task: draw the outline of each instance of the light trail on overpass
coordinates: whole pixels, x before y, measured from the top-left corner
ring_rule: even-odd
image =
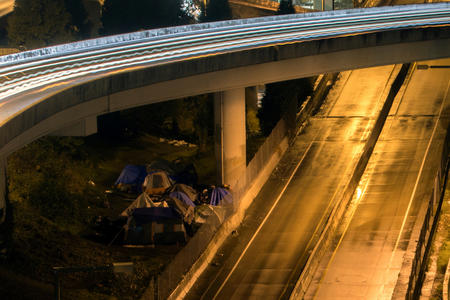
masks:
[[[174,34],[160,34],[153,36],[150,30],[148,34],[152,37],[126,42],[120,42],[99,46],[99,45],[71,51],[63,51],[41,56],[34,56],[32,51],[15,55],[0,57],[0,103],[21,93],[51,84],[97,73],[101,76],[108,76],[112,71],[116,73],[134,67],[143,68],[226,53],[326,38],[334,38],[380,31],[445,25],[450,23],[450,5],[446,4],[418,5],[390,8],[376,8],[341,11],[327,14],[323,13],[264,18],[249,19],[241,23],[223,22],[217,27],[212,26],[206,28],[196,25],[180,27]]]

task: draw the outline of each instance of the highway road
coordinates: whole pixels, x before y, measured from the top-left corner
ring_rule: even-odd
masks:
[[[271,46],[300,42],[324,38],[332,38],[402,28],[411,28],[437,26],[450,23],[450,4],[443,4],[423,6],[401,6],[390,8],[357,9],[350,11],[337,11],[332,14],[326,13],[270,17],[175,27],[96,39],[4,56],[0,57],[0,126],[19,113],[42,99],[18,101],[22,96],[48,90],[49,94],[68,87],[101,77],[143,68],[220,54]]]
[[[314,117],[304,133],[298,136],[293,145],[252,204],[247,215],[236,236],[232,235],[226,242],[215,259],[192,289],[186,299],[276,299],[289,296],[292,289],[320,232],[317,232],[329,214],[332,207],[339,201],[360,156],[365,142],[384,102],[385,93],[389,89],[388,80],[394,77],[399,68],[392,66],[385,66],[342,73],[340,79],[329,95],[319,114]]]
[[[362,178],[345,221],[341,226],[341,233],[337,247],[326,264],[321,267],[309,292],[306,299],[391,299],[395,289],[409,242],[412,228],[420,211],[428,203],[441,156],[440,150],[448,128],[450,105],[450,59],[445,60],[422,62],[417,64],[431,66],[427,69],[416,68],[406,88],[396,99]]]

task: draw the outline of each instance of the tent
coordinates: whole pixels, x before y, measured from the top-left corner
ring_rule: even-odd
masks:
[[[176,183],[171,187],[169,191],[172,192],[181,192],[185,194],[192,202],[195,202],[198,196],[198,192],[193,188],[190,186],[184,184],[178,183]]]
[[[162,207],[168,207],[166,202],[162,202],[158,203],[153,202],[151,198],[148,194],[144,193],[143,193],[137,197],[120,215],[126,217],[131,216],[134,209],[139,208]]]
[[[147,207],[145,208],[135,208],[128,220],[124,238],[126,244],[144,244],[167,243],[186,242],[186,233],[183,222],[177,212],[171,207]]]
[[[163,171],[156,171],[148,174],[145,179],[143,184],[145,187],[145,192],[150,195],[154,195],[163,194],[166,190],[172,186],[172,182],[169,177],[167,173]]]
[[[231,193],[227,190],[223,188],[219,187],[217,187],[213,189],[211,193],[211,197],[210,204],[215,206],[227,204],[231,204],[232,202],[232,197]]]
[[[164,201],[167,202],[168,206],[174,209],[178,214],[178,215],[182,217],[183,221],[187,223],[187,224],[191,224],[193,220],[194,216],[194,207],[187,204],[183,202],[183,201],[173,197],[164,197]]]
[[[190,198],[183,192],[178,191],[174,191],[169,194],[170,197],[175,198],[182,201],[184,203],[192,207],[194,207],[196,206]]]
[[[118,188],[125,191],[140,192],[142,191],[142,185],[147,175],[146,167],[141,165],[131,165],[129,164],[124,167],[116,181],[115,184]]]

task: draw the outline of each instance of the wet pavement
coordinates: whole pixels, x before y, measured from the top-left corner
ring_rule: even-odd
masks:
[[[325,220],[334,204],[339,201],[363,149],[365,142],[371,131],[376,117],[384,102],[383,96],[388,79],[392,76],[394,65],[341,73],[339,83],[333,88],[321,110],[302,134],[298,136],[281,161],[250,207],[242,224],[234,234],[228,238],[210,265],[192,288],[186,299],[276,299],[288,296],[294,285],[318,236],[317,230]]]
[[[429,201],[437,170],[441,160],[441,149],[447,129],[450,106],[449,86],[450,82],[450,59],[440,61],[422,62],[417,64],[432,66],[431,68],[415,70],[403,94],[399,94],[392,107],[390,113],[347,214],[346,222],[342,224],[340,237],[336,239],[337,249],[329,255],[329,262],[322,265],[305,299],[391,299],[400,273],[411,233],[418,214]]]

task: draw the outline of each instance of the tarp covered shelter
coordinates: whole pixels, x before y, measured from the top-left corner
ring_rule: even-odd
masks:
[[[136,225],[143,225],[154,221],[159,222],[170,220],[181,220],[179,215],[173,208],[169,207],[153,207],[149,208],[137,208],[133,210],[132,215],[135,221]]]
[[[192,202],[196,202],[195,201],[197,198],[198,192],[193,188],[191,186],[179,183],[176,183],[171,187],[170,192],[181,192],[187,195]]]
[[[194,207],[187,204],[183,202],[183,201],[173,197],[168,196],[170,197],[165,197],[164,200],[168,205],[170,207],[174,209],[183,219],[183,221],[187,223],[187,224],[191,224],[193,220],[194,216]]]
[[[172,183],[168,175],[165,171],[156,171],[148,174],[145,179],[143,184],[145,187],[145,192],[151,195],[156,194],[163,194],[167,189],[171,187]]]
[[[142,193],[119,215],[127,217],[131,215],[134,209],[139,208],[162,207],[168,207],[166,206],[168,205],[163,202],[157,203],[153,202],[151,198],[148,194],[144,193]]]
[[[132,244],[143,244],[166,243],[186,242],[186,233],[182,219],[174,209],[170,207],[151,207],[149,208],[135,208],[126,226],[125,239],[125,243]]]
[[[210,204],[215,206],[227,204],[231,204],[233,199],[231,193],[227,190],[223,188],[219,187],[217,187],[212,190]]]
[[[124,167],[116,181],[115,184],[119,188],[128,184],[133,192],[142,192],[142,185],[147,175],[146,167],[142,165],[133,165],[129,164]]]
[[[190,206],[195,207],[195,205],[191,199],[184,193],[179,191],[174,191],[169,194],[170,197],[178,199],[182,201],[186,204]]]

